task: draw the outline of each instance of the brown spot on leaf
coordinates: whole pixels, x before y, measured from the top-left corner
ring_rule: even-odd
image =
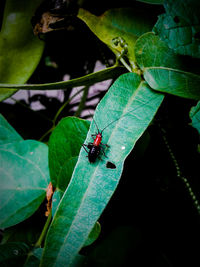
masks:
[[[45,216],[48,217],[52,208],[52,198],[54,191],[52,183],[50,182],[47,188],[46,195],[47,202],[46,207],[47,205],[47,211],[45,212]]]

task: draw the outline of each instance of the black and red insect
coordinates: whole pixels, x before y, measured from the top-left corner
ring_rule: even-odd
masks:
[[[90,163],[94,163],[98,157],[99,157],[101,152],[103,153],[106,158],[106,156],[104,150],[105,147],[110,147],[106,144],[103,144],[102,141],[102,134],[103,132],[111,123],[106,126],[102,131],[100,131],[94,119],[94,122],[97,128],[97,133],[91,135],[93,139],[93,143],[91,142],[90,142],[87,144],[83,144],[83,148],[84,148],[88,155],[88,159]]]
[[[154,100],[152,99],[150,99],[150,100],[135,108],[125,113],[125,114],[118,118],[112,121],[105,127],[100,131],[94,119],[93,120],[97,129],[97,133],[96,134],[92,134],[91,136],[93,139],[93,143],[91,142],[87,143],[89,144],[84,144],[82,145],[86,152],[87,152],[88,156],[87,156],[90,163],[94,163],[100,155],[101,151],[106,158],[105,152],[104,151],[105,147],[109,148],[109,145],[105,144],[102,143],[102,138],[103,138],[102,134],[105,129],[115,122],[119,120],[128,114],[142,107],[148,103],[149,102]],[[115,164],[114,166],[111,166],[111,168],[115,168]]]
[[[82,145],[86,152],[87,152],[88,156],[87,156],[90,163],[94,163],[100,155],[101,151],[106,158],[106,156],[104,150],[106,147],[109,148],[109,145],[105,144],[102,143],[102,138],[103,138],[102,134],[104,130],[112,124],[120,119],[126,115],[132,111],[128,112],[121,117],[116,119],[115,120],[110,122],[107,126],[103,128],[104,129],[100,131],[97,125],[97,124],[93,118],[93,120],[97,129],[97,133],[96,134],[92,134],[91,136],[93,139],[93,143],[91,142],[87,143],[89,144],[84,144]]]

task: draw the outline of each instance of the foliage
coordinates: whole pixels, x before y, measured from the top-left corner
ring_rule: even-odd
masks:
[[[33,15],[36,9],[41,2],[41,0],[34,1],[30,1],[29,5],[26,5],[26,1],[20,1],[16,6],[16,2],[12,0],[8,0],[5,4],[4,12],[3,21],[1,28],[0,37],[0,49],[1,53],[0,60],[0,70],[1,68],[0,79],[1,83],[25,83],[29,78],[35,69],[38,64],[42,54],[44,47],[44,43],[39,40],[33,34],[30,19]],[[0,92],[0,101],[12,95],[16,90],[8,90],[2,88]]]
[[[45,90],[62,89],[65,95],[63,103],[48,100],[37,95],[47,109],[38,114],[48,120],[49,124],[44,126],[42,138],[34,138],[32,133],[25,139],[8,123],[6,114],[0,116],[0,225],[3,231],[0,258],[2,266],[9,264],[14,266],[15,262],[25,266],[124,266],[131,259],[135,266],[142,262],[147,265],[169,266],[178,264],[170,249],[162,246],[149,261],[144,261],[149,257],[142,257],[137,261],[137,250],[144,244],[149,237],[153,239],[153,232],[146,230],[147,236],[145,240],[140,233],[151,216],[160,219],[158,229],[166,227],[164,218],[173,218],[171,210],[179,210],[182,223],[189,213],[193,225],[198,225],[200,206],[198,198],[200,187],[199,181],[194,179],[200,171],[196,168],[199,156],[197,151],[200,125],[199,112],[200,91],[199,87],[200,75],[198,66],[199,60],[199,2],[194,0],[180,1],[159,1],[129,1],[128,6],[107,8],[100,14],[95,13],[95,9],[88,8],[87,1],[71,1],[71,5],[63,1],[59,7],[57,1],[51,1],[49,5],[45,2],[40,6],[41,1],[31,1],[28,6],[21,0],[19,5],[10,0],[6,0],[0,36],[0,96],[1,100],[9,97],[17,90]],[[56,36],[58,30],[59,34],[69,36],[72,27],[83,27],[89,35],[89,39],[81,40],[76,36],[76,54],[86,57],[86,62],[91,61],[86,72],[78,76],[71,73],[69,81],[50,80],[40,83],[34,77],[35,73],[40,72],[52,40],[48,32]],[[90,86],[96,83],[112,78],[113,83],[97,105],[92,122],[77,117],[87,108]],[[116,60],[113,65],[93,73],[94,63],[83,48],[85,41],[90,50],[94,40],[103,47],[103,51]],[[86,150],[91,148],[87,144],[93,142],[91,135],[95,133],[102,133],[102,143],[107,144],[93,164],[88,162]],[[118,191],[130,177],[134,186],[126,187],[125,197],[127,201],[116,200],[117,212],[109,208]],[[71,100],[82,91],[82,98],[73,117],[70,112]],[[112,215],[111,234],[104,233],[107,226],[104,222],[104,217]],[[35,12],[34,34],[39,27],[39,37],[44,36],[44,42],[35,37],[30,23]],[[55,74],[57,65],[51,62],[44,66]],[[60,49],[65,57],[76,56],[67,49]],[[42,229],[34,226],[34,220],[38,220],[38,215],[42,220]],[[198,255],[192,248],[188,258],[196,260]],[[71,88],[83,86],[77,93],[73,94]],[[73,58],[76,66],[70,65],[75,73],[79,63]],[[138,226],[131,223],[134,212]],[[170,143],[176,135],[175,128],[178,132],[175,144]],[[198,236],[199,227],[194,226],[194,234]],[[29,242],[27,235],[38,237]],[[53,46],[54,55],[60,52]],[[25,225],[24,232],[19,230],[21,225]],[[182,241],[184,249],[190,249]],[[181,235],[193,236],[188,232]],[[44,223],[44,213],[48,216]],[[115,222],[123,222],[123,227]],[[155,238],[159,242],[160,234]],[[151,202],[156,207],[149,207]],[[167,233],[163,240],[168,240]],[[187,241],[193,243],[188,236]],[[41,57],[43,49],[45,56]],[[23,103],[26,109],[30,107]],[[153,254],[154,246],[150,250]],[[187,260],[184,255],[183,262]],[[81,146],[86,143],[86,148]],[[107,252],[112,247],[112,252]]]

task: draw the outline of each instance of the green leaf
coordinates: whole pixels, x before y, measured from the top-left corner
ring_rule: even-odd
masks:
[[[135,64],[134,45],[137,38],[142,34],[151,30],[153,26],[154,22],[150,16],[150,14],[145,14],[143,10],[139,10],[130,8],[120,8],[116,9],[112,9],[107,11],[100,16],[96,16],[92,14],[88,11],[83,9],[79,9],[78,17],[85,22],[92,32],[102,41],[115,53],[118,58],[123,51],[123,47],[114,43],[115,38],[122,38],[128,46],[128,51],[127,56],[132,67],[135,68]]]
[[[86,86],[92,85],[95,83],[110,79],[112,79],[116,78],[121,74],[125,72],[125,68],[118,66],[113,66],[94,73],[89,74],[78,78],[66,81],[52,83],[40,84],[12,84],[0,83],[0,88],[7,88],[8,90],[12,90],[12,88],[18,89],[29,90],[47,90],[64,89],[73,88],[71,87]]]
[[[23,139],[15,130],[6,120],[0,113],[0,145],[8,143],[11,143],[17,141],[22,141]]]
[[[11,242],[13,243],[9,243],[1,245],[0,246],[0,264],[2,267],[11,266],[21,266],[21,264],[19,265],[16,264],[22,263],[18,261],[19,258],[26,255],[28,252],[29,248],[25,243],[17,242]]]
[[[52,216],[54,217],[56,210],[59,204],[64,192],[59,190],[55,190],[55,191],[52,198]]]
[[[192,121],[192,126],[197,129],[197,130],[200,135],[200,101],[199,101],[196,106],[192,107],[190,111],[190,114],[189,114]]]
[[[99,222],[96,222],[89,235],[88,238],[85,243],[84,246],[88,246],[92,244],[98,237],[100,233],[101,229],[101,226]],[[52,202],[52,216],[54,217],[56,210],[60,202],[63,195],[63,193],[62,191],[58,191],[56,190],[53,195]]]
[[[136,59],[138,64],[142,70],[145,79],[150,86],[152,88],[159,91],[175,95],[182,97],[194,99],[200,99],[200,92],[199,88],[200,76],[198,75],[180,70],[181,66],[181,58],[175,55],[159,37],[152,33],[148,33],[143,35],[138,39],[136,43],[135,48]]]
[[[101,226],[99,222],[96,222],[89,235],[85,243],[84,242],[84,246],[88,246],[92,244],[98,237],[101,231]]]
[[[6,228],[16,224],[24,220],[34,213],[45,198],[46,190],[49,182],[48,163],[48,147],[42,143],[32,140],[31,140],[2,145],[0,148],[0,220],[0,228]]]
[[[41,57],[43,50],[44,46],[44,42],[40,41],[36,36],[34,36],[31,24],[31,19],[36,9],[42,1],[40,0],[32,0],[27,4],[27,0],[21,0],[16,2],[15,0],[5,0],[5,6],[2,26],[0,34],[0,79],[1,83],[23,83],[27,81],[37,66]],[[0,90],[0,101],[12,95],[17,90],[8,90],[4,88]]]
[[[197,0],[184,0],[186,1],[179,0],[173,1],[175,0],[166,0],[165,3],[166,14],[162,14],[159,18],[153,30],[160,36],[163,41],[178,54],[187,55],[200,58],[200,2]]]
[[[51,182],[56,189],[64,192],[71,178],[71,176],[78,158],[79,153],[88,131],[90,123],[87,121],[79,119],[75,117],[68,117],[61,120],[54,130],[50,137],[49,144],[49,165]]]
[[[182,67],[182,62],[180,57],[174,54],[174,52],[170,49],[168,47],[158,36],[151,32],[144,34],[139,38],[138,39],[135,45],[135,54],[137,63],[144,72],[147,67],[165,67],[177,69]]]
[[[98,158],[94,164],[90,164],[87,159],[85,149],[81,150],[77,164],[74,171],[73,176],[56,212],[51,225],[47,234],[43,255],[41,263],[41,267],[48,266],[69,266],[73,261],[81,248],[85,243],[93,227],[110,199],[116,188],[122,172],[124,161],[127,156],[131,151],[137,140],[143,133],[153,118],[164,97],[162,94],[155,93],[149,87],[137,74],[129,73],[120,76],[115,82],[101,101],[96,110],[94,118],[99,128],[102,129],[115,120],[115,122],[103,131],[103,142],[108,144],[111,147],[105,151],[107,157],[102,156],[100,161]],[[94,121],[91,124],[85,143],[92,142],[91,134],[97,131]],[[106,162],[110,162],[117,168],[109,168]]]
[[[190,73],[177,70],[160,68],[147,68],[144,73],[144,77],[145,79],[151,87],[152,88],[161,92],[163,92],[167,93],[186,98],[199,100],[200,98],[200,92],[199,88],[200,80],[200,76]]]

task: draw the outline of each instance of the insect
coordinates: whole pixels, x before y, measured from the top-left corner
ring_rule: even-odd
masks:
[[[94,119],[94,122],[97,128],[97,133],[91,135],[93,139],[93,143],[91,142],[90,142],[87,144],[83,144],[83,147],[88,154],[88,159],[90,163],[94,163],[99,156],[101,151],[104,155],[106,157],[104,150],[105,147],[110,147],[106,144],[103,144],[102,141],[102,134],[103,132],[111,123],[106,126],[102,131],[100,131]],[[87,150],[88,149],[90,150]]]
[[[97,133],[96,134],[92,134],[91,136],[93,139],[93,143],[91,142],[87,143],[89,144],[84,144],[82,145],[85,151],[87,152],[88,156],[87,156],[90,163],[94,163],[100,155],[101,151],[106,158],[105,152],[104,151],[105,147],[109,148],[109,145],[105,144],[102,143],[102,134],[104,130],[112,124],[120,119],[132,111],[134,110],[132,110],[128,112],[121,117],[116,119],[115,120],[110,122],[107,126],[103,128],[104,129],[100,131],[97,125],[97,124],[93,118],[93,120],[97,129]]]
[[[112,121],[105,127],[100,131],[94,119],[93,120],[97,129],[97,133],[91,135],[93,139],[93,143],[91,142],[87,143],[89,144],[84,144],[82,145],[85,151],[87,152],[88,156],[87,156],[90,163],[94,163],[100,155],[101,151],[106,158],[105,152],[104,151],[105,147],[109,148],[109,145],[105,144],[102,143],[102,135],[104,130],[112,124],[119,120],[130,113],[139,109],[151,102],[153,103],[154,99],[158,98],[157,97],[155,94],[155,97],[151,98],[147,101],[141,103],[135,108],[127,112],[120,117]]]

